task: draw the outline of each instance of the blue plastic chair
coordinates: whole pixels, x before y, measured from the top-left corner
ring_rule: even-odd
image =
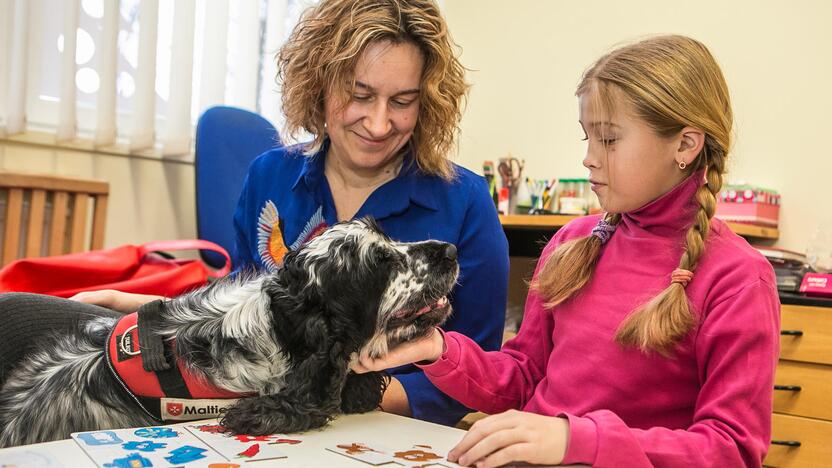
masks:
[[[213,241],[223,247],[234,257],[235,239],[233,216],[246,174],[251,161],[265,151],[282,145],[276,128],[262,116],[242,109],[221,106],[208,108],[197,122],[195,149],[195,175],[197,238]],[[215,252],[200,251],[203,261],[215,268],[223,267],[225,259]]]

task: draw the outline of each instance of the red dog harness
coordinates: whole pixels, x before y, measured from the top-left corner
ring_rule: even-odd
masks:
[[[189,372],[182,360],[175,356],[175,345],[152,334],[151,325],[161,311],[162,301],[155,301],[141,307],[139,311],[122,317],[110,333],[105,350],[108,366],[121,385],[148,415],[157,420],[191,420],[218,417],[242,395],[217,388],[204,379]],[[140,334],[145,342],[140,344]]]

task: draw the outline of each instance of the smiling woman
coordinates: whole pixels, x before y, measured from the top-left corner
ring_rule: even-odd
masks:
[[[312,142],[270,150],[252,162],[234,217],[237,240],[235,266],[277,271],[285,257],[339,221],[365,217],[374,217],[386,235],[398,242],[438,240],[452,244],[460,267],[459,280],[445,300],[425,296],[406,310],[424,318],[451,307],[453,311],[444,328],[460,332],[490,351],[499,349],[504,323],[508,268],[507,242],[484,179],[448,160],[448,154],[453,151],[468,85],[444,21],[434,0],[324,0],[304,14],[276,58],[288,136],[305,131],[313,136]],[[469,410],[439,390],[414,365],[389,369],[393,378],[380,405],[384,410],[453,425]],[[134,305],[148,299],[108,293],[106,298],[78,298],[89,302]],[[394,336],[375,348],[383,350],[400,343]]]
[[[310,143],[268,152],[252,165],[235,218],[238,235],[238,263],[278,269],[284,249],[274,249],[272,239],[282,239],[291,251],[334,222],[367,216],[374,217],[389,236],[398,241],[443,240],[456,246],[460,267],[460,281],[448,298],[455,311],[447,325],[494,351],[500,345],[505,309],[508,265],[507,244],[484,179],[450,162],[447,155],[453,150],[468,86],[445,23],[435,2],[428,0],[326,0],[304,14],[277,57],[287,131],[291,136],[302,130],[314,136]],[[454,423],[468,410],[437,390],[416,367],[406,366],[391,370],[394,378],[381,404],[384,410],[444,423]]]
[[[330,138],[337,141],[331,150],[341,158],[355,156],[357,160],[351,162],[354,169],[383,165],[395,158],[397,152],[410,138],[416,125],[419,111],[419,87],[424,59],[417,47],[411,43],[395,44],[389,41],[370,44],[356,64],[354,94],[345,102],[331,92],[327,92],[325,100],[326,123]]]
[[[287,121],[287,130],[291,135],[302,129],[316,136],[309,150],[319,149],[326,137],[325,98],[344,104],[354,99],[368,98],[373,94],[366,91],[380,91],[374,84],[365,82],[361,72],[386,73],[375,78],[380,81],[403,72],[411,75],[401,83],[389,82],[386,91],[398,84],[405,86],[394,91],[403,98],[392,103],[398,107],[418,98],[418,117],[410,142],[416,150],[416,161],[420,168],[449,180],[453,172],[446,156],[454,146],[464,99],[468,86],[464,79],[464,69],[457,58],[444,20],[433,0],[370,2],[369,1],[323,1],[305,14],[278,55],[278,77],[283,83],[283,108]],[[388,67],[392,64],[403,68],[396,70]]]
[[[345,99],[331,91],[325,92],[325,122],[331,145],[325,168],[340,220],[350,219],[373,189],[395,177],[402,166],[401,148],[411,139],[418,120],[421,73],[424,60],[418,48],[411,42],[395,43],[385,40],[370,44],[360,57],[356,66],[352,97]]]

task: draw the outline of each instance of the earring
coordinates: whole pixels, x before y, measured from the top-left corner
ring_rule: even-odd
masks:
[[[678,164],[678,166],[680,170],[684,170],[687,166],[687,165],[684,161],[680,161]]]

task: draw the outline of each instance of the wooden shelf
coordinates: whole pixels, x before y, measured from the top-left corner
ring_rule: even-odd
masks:
[[[513,215],[499,215],[500,222],[505,227],[523,229],[558,228],[562,227],[570,221],[580,216],[574,215],[527,215],[515,214]]]
[[[766,226],[729,222],[727,222],[728,226],[737,234],[744,237],[750,237],[762,239],[779,239],[779,230],[776,228]]]
[[[570,221],[578,217],[577,215],[516,215],[499,215],[500,221],[505,228],[514,229],[534,230],[539,229],[554,229],[562,227]],[[728,226],[736,233],[741,236],[762,239],[775,239],[779,238],[779,229],[771,227],[747,224],[728,222]]]

